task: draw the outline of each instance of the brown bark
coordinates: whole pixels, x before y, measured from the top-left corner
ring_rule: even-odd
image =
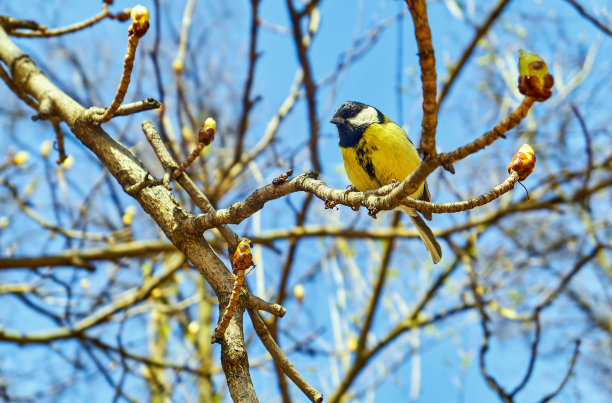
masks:
[[[42,105],[50,105],[44,111],[39,110],[41,117],[55,116],[67,123],[74,134],[85,146],[93,152],[124,189],[145,179],[148,175],[142,164],[132,153],[106,133],[100,125],[94,123],[90,120],[86,109],[50,82],[29,57],[22,52],[10,39],[4,29],[0,25],[0,58],[10,70],[11,76],[17,88],[23,92],[30,95]],[[187,214],[171,192],[162,186],[145,188],[133,196],[172,242],[200,272],[219,298],[222,309],[225,305],[232,289],[232,282],[229,278],[229,271],[201,235],[188,235],[174,230]],[[231,322],[222,345],[222,361],[231,395],[237,401],[258,401],[250,377],[248,360],[242,336],[242,312],[245,307],[241,307]]]

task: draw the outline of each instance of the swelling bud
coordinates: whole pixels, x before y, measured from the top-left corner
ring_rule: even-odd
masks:
[[[128,31],[129,35],[134,35],[138,37],[142,37],[147,31],[149,27],[149,13],[147,8],[141,5],[136,5],[138,6],[133,7],[130,14],[132,21],[132,23]]]
[[[214,139],[216,131],[216,121],[212,117],[208,117],[204,123],[198,134],[199,136],[199,142],[204,144],[206,146],[210,144]]]
[[[252,266],[253,266],[253,261],[251,249],[253,245],[251,241],[247,239],[243,239],[239,244],[234,254],[232,263],[235,270],[245,270]]]
[[[544,60],[534,53],[524,50],[519,50],[519,61],[518,65],[519,71],[519,92],[524,95],[533,97],[537,101],[541,102],[547,100],[552,94],[551,89],[554,84],[554,77],[548,72],[548,68]]]
[[[524,144],[519,149],[508,166],[508,173],[516,172],[519,176],[519,181],[523,181],[534,171],[536,160],[535,154],[531,146]]]

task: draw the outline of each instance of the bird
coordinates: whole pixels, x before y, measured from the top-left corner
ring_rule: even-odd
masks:
[[[394,181],[401,182],[413,172],[419,165],[421,160],[416,148],[404,130],[375,107],[360,102],[348,101],[339,105],[330,121],[338,128],[339,144],[346,172],[349,179],[358,191],[364,191],[378,188]],[[441,260],[442,252],[441,248],[433,233],[419,213],[415,209],[402,205],[397,208],[407,213],[417,230],[419,236],[425,245],[435,265]],[[431,201],[430,191],[425,181],[420,186],[410,197],[426,201]],[[432,213],[422,213],[427,220],[432,220]]]

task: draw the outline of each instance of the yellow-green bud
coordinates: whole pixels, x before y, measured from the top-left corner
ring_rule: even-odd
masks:
[[[523,95],[530,96],[541,102],[549,98],[552,94],[551,89],[554,84],[554,78],[549,72],[546,64],[542,58],[531,52],[524,50],[519,50],[519,90]]]

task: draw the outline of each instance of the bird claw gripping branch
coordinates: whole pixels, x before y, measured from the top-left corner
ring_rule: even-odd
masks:
[[[233,256],[232,265],[236,274],[234,277],[235,283],[228,305],[217,327],[214,331],[211,340],[211,344],[221,342],[224,334],[227,329],[236,309],[241,290],[244,283],[244,275],[246,270],[251,267],[254,266],[251,248],[253,247],[253,243],[247,239],[243,239],[239,244]]]

